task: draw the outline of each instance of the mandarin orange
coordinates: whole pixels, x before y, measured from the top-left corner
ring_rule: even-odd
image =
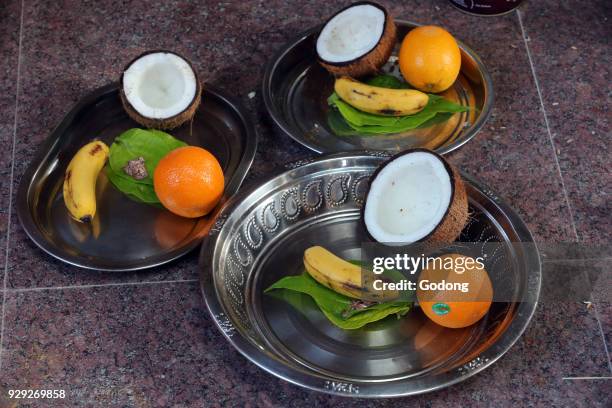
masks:
[[[421,309],[430,320],[442,326],[450,328],[462,328],[472,325],[482,318],[488,311],[493,301],[493,289],[491,281],[486,270],[475,262],[474,258],[458,254],[448,254],[438,258],[443,262],[435,262],[421,271],[416,295]],[[425,289],[436,285],[445,286],[445,288]],[[465,286],[466,292],[458,290],[459,286]],[[462,265],[461,269],[452,265]]]
[[[221,198],[224,191],[224,177],[222,168],[215,156],[203,148],[192,146],[187,146],[173,150],[161,159],[154,171],[153,179],[155,192],[163,206],[170,211],[181,216],[191,218],[200,217],[207,214],[214,208]]]
[[[403,40],[399,52],[399,64],[401,73],[408,83],[417,89],[425,92],[438,93],[446,90],[454,83],[460,71],[461,63],[461,51],[454,37],[441,27],[433,26],[421,26],[410,31]]]

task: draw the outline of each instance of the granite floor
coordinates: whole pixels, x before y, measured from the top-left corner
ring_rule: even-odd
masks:
[[[197,287],[197,254],[144,273],[115,274],[88,272],[62,264],[42,252],[27,238],[15,215],[15,191],[40,142],[45,139],[74,103],[93,89],[117,79],[125,62],[146,49],[171,48],[189,57],[205,80],[234,95],[252,112],[261,140],[249,180],[254,181],[277,170],[279,163],[314,155],[287,137],[275,133],[265,112],[259,90],[265,62],[290,38],[321,21],[348,1],[151,1],[64,1],[6,0],[0,4],[0,122],[0,256],[0,298],[2,309],[0,352],[0,406],[102,406],[106,407],[295,406],[391,406],[395,404],[438,407],[471,406],[610,406],[612,391],[612,313],[610,309],[609,258],[589,260],[603,273],[589,305],[579,301],[541,303],[526,333],[503,358],[479,375],[442,391],[402,400],[355,400],[302,390],[261,371],[228,345],[211,321]],[[609,196],[612,186],[610,164],[610,49],[612,4],[604,0],[558,2],[553,0],[529,1],[518,11],[500,17],[481,18],[461,13],[444,0],[383,1],[397,18],[442,25],[480,54],[493,77],[496,100],[491,119],[475,139],[449,157],[451,162],[492,187],[524,218],[538,243],[578,242],[585,245],[609,245],[612,233]],[[67,399],[51,401],[7,400],[7,389],[66,389]],[[555,268],[555,259],[548,259],[544,268]]]

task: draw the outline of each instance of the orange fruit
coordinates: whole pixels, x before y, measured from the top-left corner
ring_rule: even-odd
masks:
[[[399,67],[404,78],[415,88],[424,92],[437,93],[446,90],[454,83],[459,73],[461,65],[461,53],[457,43],[453,36],[441,27],[433,26],[421,26],[410,31],[403,40],[399,52]]]
[[[193,146],[187,146],[173,150],[161,159],[154,171],[153,178],[154,190],[163,206],[171,212],[184,217],[193,218],[205,215],[211,211],[219,201],[224,191],[224,177],[222,168],[216,158],[208,151],[202,148]]]
[[[473,258],[457,254],[449,254],[435,259],[440,261],[431,262],[428,266],[421,271],[417,288],[417,297],[421,309],[430,320],[442,326],[450,328],[462,328],[472,325],[482,318],[488,311],[492,303],[493,295],[492,283],[485,269]],[[461,291],[462,286],[467,291]]]

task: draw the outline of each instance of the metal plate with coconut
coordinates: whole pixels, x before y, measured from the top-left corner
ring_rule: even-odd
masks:
[[[274,122],[281,131],[312,150],[322,153],[365,149],[398,152],[408,148],[423,147],[444,154],[461,146],[476,134],[488,118],[493,98],[491,78],[477,55],[442,27],[417,25],[406,21],[395,20],[388,9],[374,2],[358,2],[335,13],[321,26],[311,28],[281,49],[265,70],[263,85],[264,103]]]
[[[197,246],[210,226],[209,212],[237,191],[249,168],[255,154],[257,135],[245,111],[233,100],[209,85],[204,92],[193,65],[185,58],[171,51],[149,51],[135,58],[122,72],[119,84],[106,86],[83,98],[66,117],[44,144],[22,179],[18,195],[18,212],[23,227],[32,240],[44,250],[62,261],[84,268],[113,271],[137,270],[164,264],[185,254]]]

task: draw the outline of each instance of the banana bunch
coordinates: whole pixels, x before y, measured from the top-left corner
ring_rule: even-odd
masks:
[[[396,299],[399,295],[397,291],[377,291],[373,289],[372,284],[374,280],[379,278],[371,272],[364,270],[362,273],[362,267],[351,263],[337,256],[321,246],[314,246],[307,249],[304,253],[304,264],[307,272],[319,283],[340,294],[357,299],[376,302],[383,302]]]
[[[401,116],[414,114],[422,110],[427,104],[429,100],[428,95],[420,91],[411,89],[394,89],[372,86],[355,80],[348,77],[341,77],[336,79],[334,87],[335,91],[342,100],[354,107],[362,111],[374,114],[388,116]]]
[[[63,190],[64,202],[71,216],[76,220],[81,222],[88,223],[92,221],[96,213],[96,184],[98,176],[105,164],[109,154],[109,147],[104,143],[100,141],[93,141],[80,149],[72,159],[67,168],[64,179]]]

